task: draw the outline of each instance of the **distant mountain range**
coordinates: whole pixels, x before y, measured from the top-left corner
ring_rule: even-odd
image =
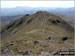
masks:
[[[34,7],[36,8],[32,7],[17,7],[13,8],[1,8],[1,16],[13,16],[20,15],[24,14],[24,15],[29,13],[30,14],[34,13],[41,10],[44,11],[57,12],[61,12],[65,14],[67,14],[73,16],[74,14],[74,8],[55,8],[43,7]]]

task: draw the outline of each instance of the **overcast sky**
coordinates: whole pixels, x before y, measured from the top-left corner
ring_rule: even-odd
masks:
[[[34,7],[52,7],[65,8],[74,7],[74,1],[1,1],[1,8],[11,8],[19,6],[23,6]]]

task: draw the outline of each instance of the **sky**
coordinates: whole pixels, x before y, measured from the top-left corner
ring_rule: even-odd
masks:
[[[33,7],[52,7],[65,8],[74,7],[74,1],[1,1],[1,8],[10,8],[22,6]]]

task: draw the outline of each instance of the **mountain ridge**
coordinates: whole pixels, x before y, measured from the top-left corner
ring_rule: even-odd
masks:
[[[69,31],[69,32],[74,32],[74,30],[73,27],[61,19],[59,16],[55,16],[55,15],[51,14],[49,12],[46,12],[46,11],[38,11],[38,12],[36,12],[35,14],[31,14],[31,15],[30,14],[27,14],[19,19],[18,20],[14,20],[13,23],[8,24],[8,26],[5,27],[6,28],[6,30],[9,30],[10,32],[13,31],[13,30],[16,27],[16,28],[20,26],[20,27],[23,27],[21,26],[22,24],[27,25],[33,22],[32,21],[37,20],[37,21],[40,20],[39,22],[40,24],[39,24],[39,27],[44,27],[40,25],[49,24],[49,21],[50,21],[50,24],[52,23],[52,24],[65,28],[67,31]],[[43,21],[48,21],[48,22],[43,22]],[[52,17],[54,17],[53,19]],[[10,28],[12,28],[11,30]],[[26,19],[29,18],[29,19]],[[28,21],[25,21],[28,20]],[[45,19],[45,18],[47,18]],[[51,18],[49,19],[49,18]],[[16,23],[16,22],[18,22]],[[25,22],[27,22],[25,23]],[[36,22],[35,22],[36,23]],[[42,23],[43,22],[43,23]],[[9,29],[10,29],[10,30]]]

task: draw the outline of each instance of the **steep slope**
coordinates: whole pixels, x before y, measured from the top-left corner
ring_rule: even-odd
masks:
[[[49,52],[55,51],[55,50],[59,50],[62,49],[62,50],[67,50],[70,46],[73,46],[74,43],[73,44],[74,40],[73,39],[74,39],[74,28],[59,17],[49,13],[45,11],[38,11],[38,12],[36,12],[35,14],[31,14],[30,16],[29,14],[26,15],[16,20],[15,20],[12,22],[4,27],[4,28],[3,27],[1,33],[2,33],[2,42],[4,44],[12,41],[17,41],[18,40],[18,41],[21,41],[18,44],[13,46],[14,48],[10,47],[10,49],[12,49],[15,50],[15,46],[17,46],[17,48],[23,48],[26,51],[26,50],[34,50],[34,53],[38,53],[41,49],[40,48],[44,48],[43,51],[49,51]],[[42,42],[38,45],[39,46],[39,49],[38,48],[32,48],[33,45],[33,42],[34,40],[40,40]],[[30,40],[31,41],[31,44],[28,42],[27,47],[24,47],[24,44],[23,41],[28,40],[29,41]],[[58,44],[60,43],[64,40],[62,40],[65,37],[68,39],[66,43],[64,43],[63,45]],[[49,46],[48,46],[45,48],[45,47],[42,47],[40,46],[43,43],[44,44],[45,43],[45,44],[48,44]],[[50,39],[54,42],[50,43],[47,41]],[[51,46],[49,45],[56,46],[55,48],[51,49]],[[8,47],[3,47],[3,49],[8,48]],[[62,46],[63,48],[60,47]],[[50,51],[49,49],[51,49]],[[36,50],[38,50],[37,52]],[[17,53],[17,50],[16,53]],[[67,45],[65,46],[65,45]],[[50,48],[49,47],[50,46]],[[68,44],[68,45],[67,44]],[[59,47],[59,48],[58,48]]]

